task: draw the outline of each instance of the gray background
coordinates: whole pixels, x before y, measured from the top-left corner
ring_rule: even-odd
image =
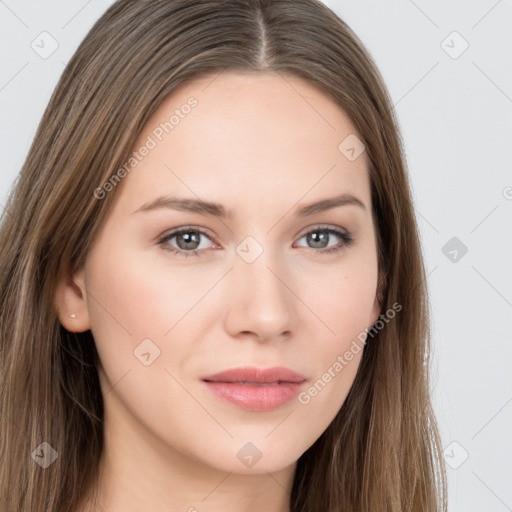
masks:
[[[512,378],[511,374],[512,348],[512,280],[511,263],[512,189],[512,1],[466,1],[374,0],[357,1],[325,0],[351,26],[375,58],[390,91],[402,129],[427,268],[431,303],[434,357],[432,390],[442,432],[449,480],[449,510],[455,512],[502,512],[512,509]],[[0,176],[0,208],[22,165],[40,119],[64,66],[96,19],[113,2],[105,0],[74,1],[52,0],[43,2],[0,0],[0,138],[2,161]],[[43,58],[30,46],[39,44],[39,52],[51,50],[52,39],[39,35],[46,30],[59,46],[49,58]]]

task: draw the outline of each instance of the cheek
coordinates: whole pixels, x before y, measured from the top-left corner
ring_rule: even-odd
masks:
[[[353,384],[362,358],[364,347],[364,330],[368,327],[368,319],[373,301],[371,292],[372,286],[363,287],[350,285],[348,279],[343,289],[336,289],[336,297],[334,303],[324,304],[324,315],[323,319],[334,333],[327,329],[322,330],[323,334],[315,338],[315,350],[308,349],[310,354],[309,359],[311,371],[311,378],[304,390],[298,397],[298,402],[307,412],[307,416],[314,419],[314,423],[317,433],[326,429],[340,410]]]
[[[86,283],[91,330],[96,344],[102,366],[105,370],[112,385],[120,379],[125,373],[141,366],[141,362],[135,358],[134,350],[146,339],[157,339],[164,327],[158,323],[158,311],[155,312],[154,304],[162,301],[157,295],[158,291],[151,282],[152,274],[133,261],[133,255],[130,251],[116,252],[115,248],[121,244],[112,244],[91,255],[86,275]]]
[[[370,251],[368,255],[356,255],[341,262],[339,266],[330,268],[321,272],[316,272],[304,281],[300,291],[302,299],[322,322],[323,340],[324,353],[330,353],[334,350],[340,350],[348,342],[371,324],[372,313],[375,301],[377,282],[377,264]]]
[[[366,329],[370,327],[370,319],[375,299],[377,276],[376,264],[369,258],[367,262],[363,260],[351,266],[346,266],[337,273],[332,271],[329,278],[316,279],[309,282],[303,295],[304,301],[314,305],[312,309],[321,320],[320,330],[314,341],[316,350],[311,353],[310,359],[313,377],[311,384],[306,390],[299,402],[315,410],[329,421],[336,415],[351,387],[356,375],[363,353]],[[317,287],[321,283],[325,285],[321,288]]]
[[[139,370],[142,364],[137,354],[151,352],[151,358],[156,357],[151,367],[178,368],[186,362],[194,351],[194,339],[200,339],[199,333],[218,316],[207,297],[201,300],[219,277],[205,270],[192,271],[178,265],[170,266],[164,258],[152,259],[134,250],[117,253],[113,250],[104,250],[92,256],[87,276],[86,286],[90,296],[88,300],[91,328],[102,365],[111,381],[119,379],[129,370]]]
[[[183,277],[184,273],[177,269],[171,273],[169,269],[157,268],[145,258],[127,255],[121,259],[114,251],[103,251],[92,258],[87,286],[91,298],[88,302],[92,332],[101,364],[100,378],[106,402],[111,401],[110,409],[123,420],[125,414],[135,417],[150,430],[172,423],[170,415],[171,406],[184,409],[194,407],[194,402],[175,380],[182,381],[182,370],[194,353],[194,345],[186,338],[194,335],[184,330],[188,324],[186,314],[208,288],[204,285],[202,290],[187,287]],[[180,435],[186,438],[193,429],[190,423]],[[164,438],[165,432],[160,432]]]
[[[182,310],[188,293],[181,282],[179,269],[172,275],[164,269],[155,268],[149,260],[132,249],[117,253],[109,248],[92,255],[88,275],[87,289],[91,296],[88,304],[91,317],[91,323],[99,335],[107,326],[111,334],[131,337],[135,340],[141,337],[160,336],[169,329],[178,313]]]

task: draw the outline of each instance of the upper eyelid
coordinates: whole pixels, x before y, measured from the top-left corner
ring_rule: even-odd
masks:
[[[321,224],[315,224],[306,228],[305,228],[299,232],[300,233],[295,236],[299,236],[301,237],[312,231],[328,230],[339,231],[343,233],[349,234],[350,233],[347,229],[340,226],[331,225],[327,224],[323,224],[319,223]]]

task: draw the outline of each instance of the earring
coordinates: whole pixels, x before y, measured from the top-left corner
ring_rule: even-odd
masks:
[[[76,318],[76,314],[74,313],[73,312],[70,316],[69,314],[70,318],[74,318],[72,319]]]

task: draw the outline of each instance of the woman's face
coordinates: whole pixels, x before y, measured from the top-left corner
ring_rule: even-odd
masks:
[[[354,340],[378,319],[377,286],[377,254],[366,153],[360,151],[351,122],[332,100],[298,77],[270,73],[250,75],[224,73],[184,84],[166,100],[148,122],[134,149],[137,153],[111,184],[95,192],[100,201],[108,192],[116,197],[82,270],[74,278],[84,296],[66,304],[76,312],[77,318],[62,320],[70,330],[92,330],[100,359],[100,379],[105,400],[105,428],[115,437],[152,451],[157,457],[189,459],[226,472],[245,473],[275,471],[293,464],[321,435],[339,411],[355,378],[363,351],[354,349]],[[298,383],[283,373],[269,373],[266,385],[253,373],[218,378],[225,384],[207,384],[205,378],[240,366],[261,369],[281,367],[298,373]],[[343,195],[355,198],[329,208],[310,206]],[[200,200],[217,206],[200,206]]]

